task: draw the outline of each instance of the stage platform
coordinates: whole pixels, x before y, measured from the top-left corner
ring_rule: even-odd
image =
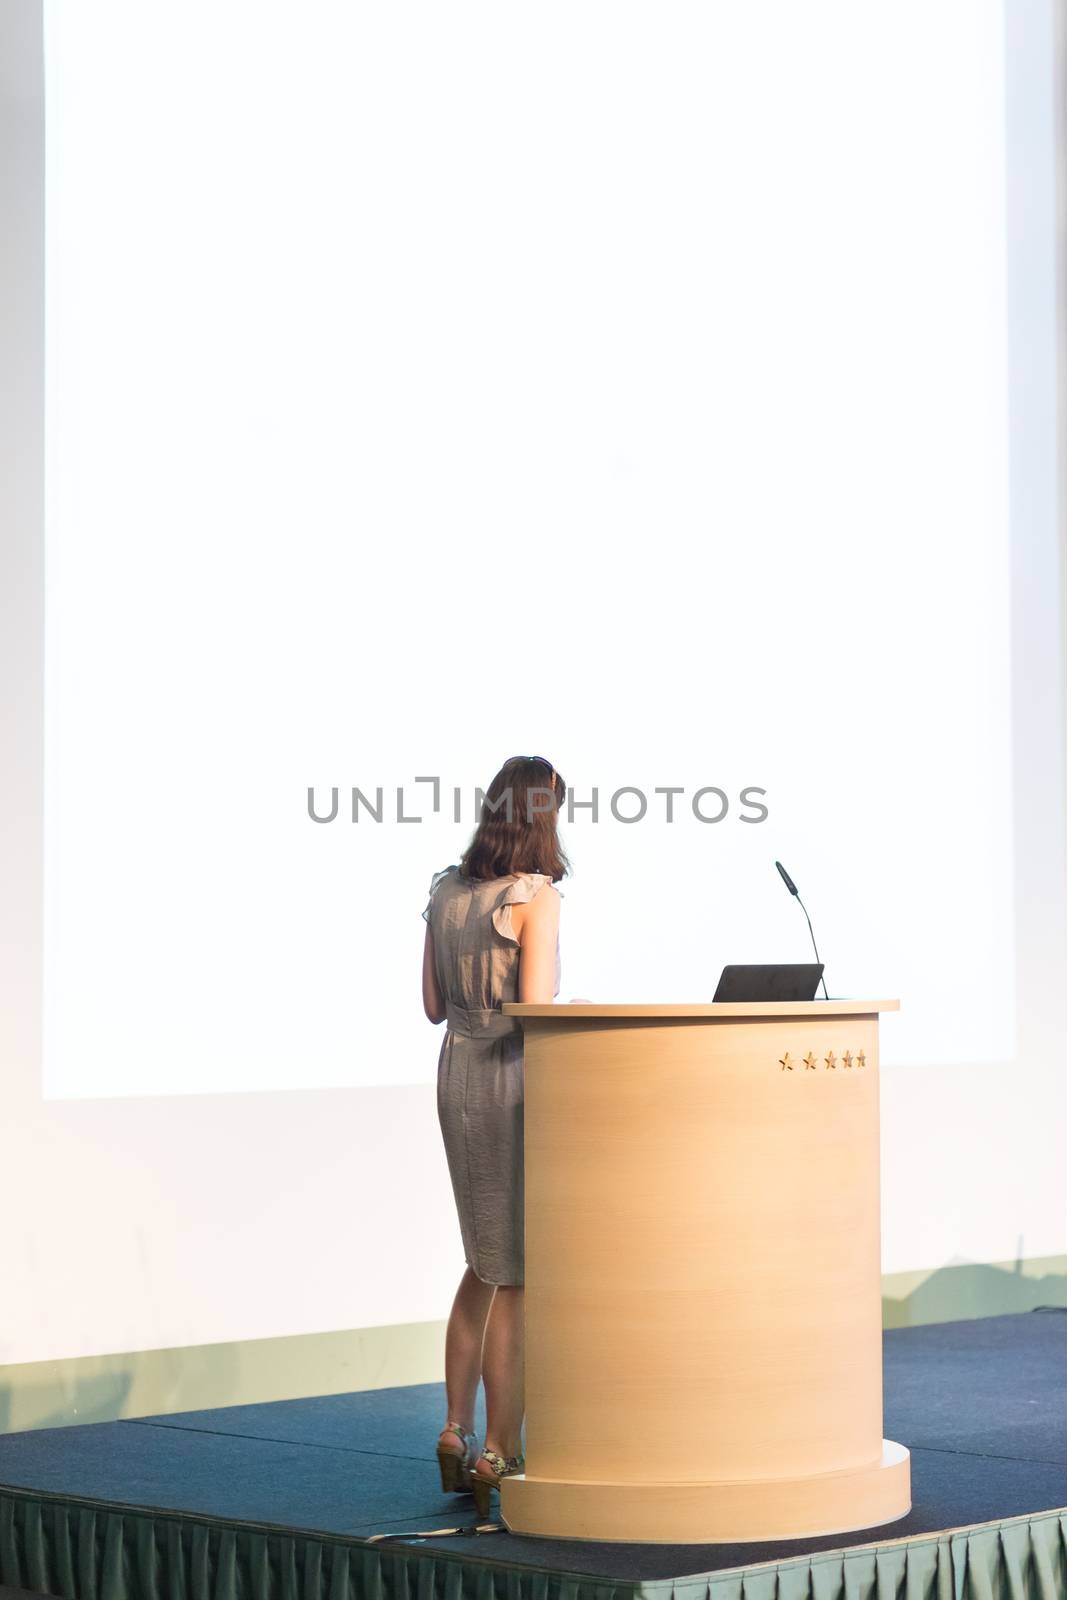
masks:
[[[867,1600],[1059,1600],[1067,1595],[1067,1312],[1048,1310],[894,1331],[885,1334],[885,1433],[913,1452],[913,1510],[901,1521],[850,1535],[753,1545],[637,1545],[544,1540],[495,1531],[448,1534],[447,1530],[478,1525],[471,1498],[441,1494],[433,1447],[444,1418],[443,1386],[435,1384],[0,1435],[0,1585],[78,1600],[499,1600],[683,1600]],[[654,1415],[633,1417],[669,1469],[669,1446]]]

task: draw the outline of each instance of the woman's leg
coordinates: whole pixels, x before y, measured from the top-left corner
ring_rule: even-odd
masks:
[[[486,1446],[506,1457],[519,1456],[522,1450],[521,1433],[524,1410],[524,1291],[521,1286],[498,1285],[494,1296],[487,1323],[482,1358],[482,1375],[485,1383],[487,1417]],[[483,1475],[490,1475],[491,1467],[483,1463]]]
[[[483,1340],[495,1286],[482,1282],[468,1265],[454,1299],[447,1327],[445,1358],[448,1412],[446,1420],[458,1422],[469,1431],[473,1430],[476,1397],[481,1367]],[[441,1438],[449,1444],[461,1445],[459,1438],[446,1428],[442,1430]]]

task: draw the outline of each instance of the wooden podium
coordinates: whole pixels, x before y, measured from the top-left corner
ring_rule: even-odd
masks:
[[[511,1531],[572,1539],[686,1543],[759,1541],[838,1533],[890,1523],[910,1510],[910,1453],[882,1436],[878,1012],[898,1009],[896,1001],[753,1004],[503,1006],[522,1021],[525,1035],[526,1471],[501,1483],[502,1518]]]

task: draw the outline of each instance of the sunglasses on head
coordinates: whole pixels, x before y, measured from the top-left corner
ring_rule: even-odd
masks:
[[[546,758],[538,756],[531,756],[523,759],[530,761],[538,762],[549,768],[551,775],[550,782],[553,789],[555,789],[556,781],[556,772],[554,767],[550,761]]]

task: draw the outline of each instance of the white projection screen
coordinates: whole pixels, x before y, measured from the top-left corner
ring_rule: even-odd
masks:
[[[440,1040],[422,1018],[417,988],[427,884],[470,837],[476,791],[512,753],[547,754],[583,804],[562,825],[575,872],[563,885],[561,999],[708,1000],[725,961],[808,959],[807,927],[773,869],[784,860],[812,912],[831,994],[904,999],[883,1030],[886,1062],[934,1065],[1011,1059],[1015,1039],[1003,15],[994,0],[760,5],[276,3],[51,0],[46,9],[45,1097],[56,1100],[430,1083]],[[353,787],[382,808],[352,817]]]

